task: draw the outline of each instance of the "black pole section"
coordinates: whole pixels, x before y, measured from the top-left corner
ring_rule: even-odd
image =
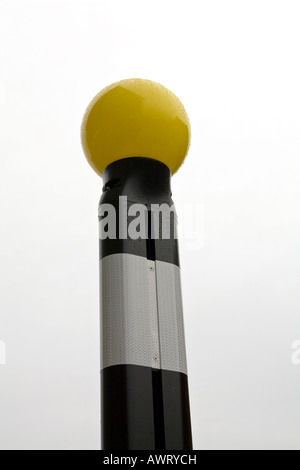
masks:
[[[181,294],[178,246],[176,235],[176,217],[171,209],[173,205],[170,186],[170,169],[158,160],[142,157],[132,157],[116,161],[107,166],[102,175],[104,185],[99,207],[100,237],[101,322],[101,429],[103,450],[192,450],[192,441]],[[130,239],[130,224],[137,222],[137,213],[142,219],[146,228],[145,237],[140,223],[141,238]],[[164,238],[164,222],[169,228],[169,236]],[[136,204],[144,205],[146,211],[137,210]],[[158,236],[155,224],[158,219],[159,225]],[[110,218],[114,213],[116,217],[115,222]],[[153,203],[161,207],[153,209]]]

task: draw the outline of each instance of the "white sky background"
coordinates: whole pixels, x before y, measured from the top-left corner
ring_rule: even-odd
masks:
[[[139,77],[158,81],[172,90],[184,103],[192,124],[192,142],[186,162],[173,179],[173,197],[177,208],[192,201],[204,209],[204,242],[197,252],[181,242],[182,279],[194,445],[198,449],[300,449],[300,365],[291,364],[292,342],[300,338],[300,113],[300,5],[298,1],[173,1],[2,1],[0,8],[0,339],[6,343],[7,365],[0,365],[0,449],[95,449],[99,447],[99,322],[97,208],[102,186],[99,178],[86,163],[80,144],[80,123],[86,106],[96,93],[110,83],[124,78]]]

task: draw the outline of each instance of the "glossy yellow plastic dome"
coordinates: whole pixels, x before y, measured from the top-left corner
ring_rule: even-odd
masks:
[[[106,166],[119,159],[130,157],[147,157],[156,159],[166,164],[174,175],[182,163],[188,150],[190,137],[190,126],[188,116],[180,100],[169,90],[158,83],[149,80],[139,79],[127,79],[112,84],[96,95],[89,105],[84,115],[81,130],[81,137],[83,149],[88,162],[97,173],[101,175]]]

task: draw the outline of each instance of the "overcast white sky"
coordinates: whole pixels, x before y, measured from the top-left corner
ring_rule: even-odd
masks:
[[[6,365],[0,365],[0,449],[99,449],[99,321],[97,207],[102,185],[100,179],[86,163],[80,144],[81,118],[90,99],[107,84],[124,78],[139,77],[158,81],[172,90],[185,105],[192,125],[192,142],[186,162],[173,179],[173,197],[178,209],[191,201],[201,207],[203,236],[198,251],[181,241],[182,280],[194,444],[196,449],[300,449],[300,366],[292,363],[292,342],[300,339],[300,61],[300,2],[287,0],[217,1],[213,0],[161,1],[34,1],[0,0],[0,340],[6,344]]]

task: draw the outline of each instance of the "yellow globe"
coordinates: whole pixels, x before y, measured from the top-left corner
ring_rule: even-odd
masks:
[[[168,166],[172,174],[176,172],[182,163],[188,151],[190,136],[190,125],[187,113],[179,99],[169,90],[160,84],[149,80],[141,79],[127,79],[112,84],[96,95],[89,105],[84,115],[81,128],[81,137],[84,153],[90,165],[100,176],[108,164],[120,159],[130,157],[149,157],[160,161]]]

